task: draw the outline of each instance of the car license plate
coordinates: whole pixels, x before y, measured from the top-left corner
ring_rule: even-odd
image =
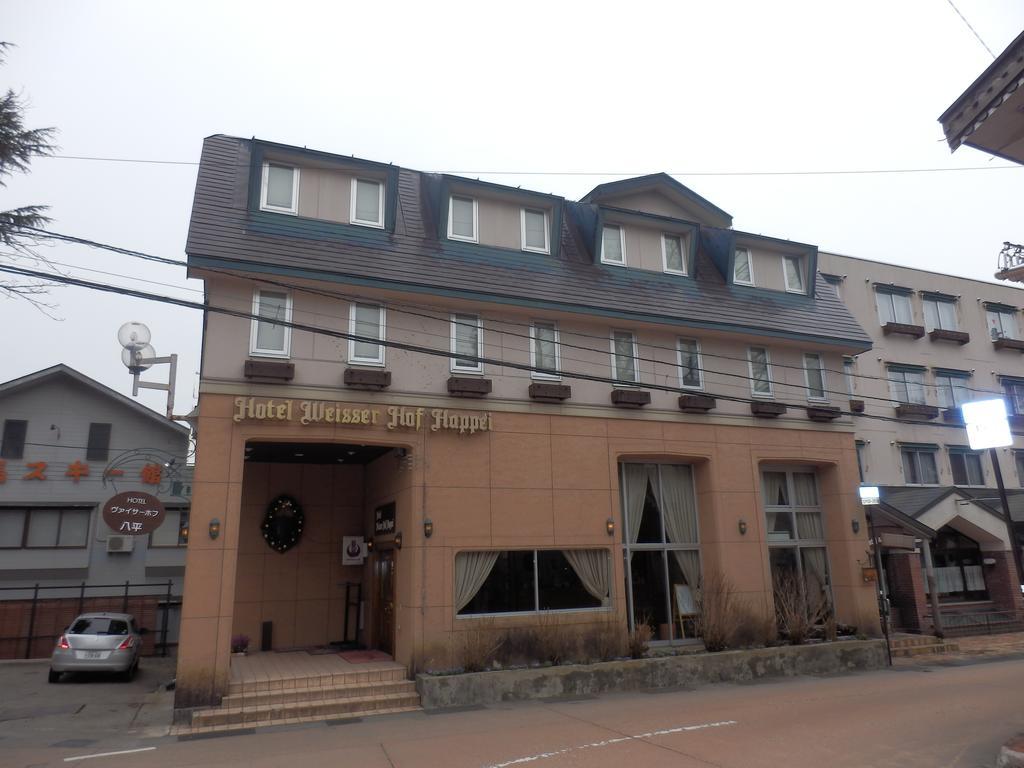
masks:
[[[98,651],[84,651],[84,659],[101,659],[103,656],[102,652]]]

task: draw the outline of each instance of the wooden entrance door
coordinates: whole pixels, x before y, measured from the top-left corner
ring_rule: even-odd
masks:
[[[376,594],[376,618],[375,637],[377,649],[393,655],[394,651],[394,629],[395,625],[394,616],[395,608],[394,593],[395,583],[394,574],[395,568],[394,549],[383,549],[378,551],[375,564],[377,593]]]

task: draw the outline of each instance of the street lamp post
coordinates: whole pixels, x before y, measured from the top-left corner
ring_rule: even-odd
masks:
[[[177,361],[177,354],[157,358],[155,349],[150,345],[151,334],[147,326],[141,323],[133,321],[122,325],[118,331],[118,340],[122,346],[122,361],[133,377],[133,396],[138,396],[140,389],[153,389],[167,392],[166,417],[173,420],[173,414]],[[167,383],[140,381],[140,374],[156,364],[167,364],[169,367]]]

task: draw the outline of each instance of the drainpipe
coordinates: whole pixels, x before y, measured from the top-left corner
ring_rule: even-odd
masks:
[[[931,605],[933,616],[933,625],[934,635],[938,638],[944,638],[944,630],[939,605],[937,591],[937,581],[934,570],[933,560],[930,547],[930,540],[926,538],[922,538],[922,549],[924,556],[926,572],[926,577],[929,590],[929,600]]]

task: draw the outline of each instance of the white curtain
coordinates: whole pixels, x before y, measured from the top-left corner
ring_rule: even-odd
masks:
[[[964,591],[964,584],[963,575],[959,566],[949,566],[934,568],[937,582],[937,590],[939,594],[958,593]]]
[[[820,512],[818,511],[797,511],[796,516],[798,538],[804,540],[812,540],[816,541],[824,539],[824,535]]]
[[[825,548],[802,548],[802,552],[804,571],[804,578],[808,597],[818,596],[823,593],[827,594],[827,557]]]
[[[964,566],[964,572],[966,579],[966,591],[984,591],[986,587],[981,566]]]
[[[818,502],[814,474],[805,472],[794,472],[793,476],[794,492],[795,498],[794,502],[796,506],[817,506]]]
[[[695,502],[693,493],[692,470],[688,465],[661,465],[661,480],[659,505],[663,515],[668,542],[676,544],[698,544],[698,526]]]
[[[784,506],[788,505],[788,496],[786,486],[786,475],[782,472],[766,472],[763,474],[766,505],[771,506]]]
[[[607,550],[599,549],[589,550],[561,550],[563,554],[579,578],[582,584],[591,595],[601,601],[603,605],[609,605],[610,577],[608,563]]]
[[[624,497],[628,539],[628,543],[636,543],[638,540],[648,485],[649,480],[655,477],[656,469],[654,465],[642,464],[623,464],[623,471]]]
[[[700,557],[699,550],[670,550],[680,568],[691,591],[695,594],[701,585],[700,580]]]
[[[463,609],[476,595],[488,577],[498,558],[500,552],[494,551],[475,551],[471,552],[461,552],[456,556],[455,567],[455,608],[456,614]]]

